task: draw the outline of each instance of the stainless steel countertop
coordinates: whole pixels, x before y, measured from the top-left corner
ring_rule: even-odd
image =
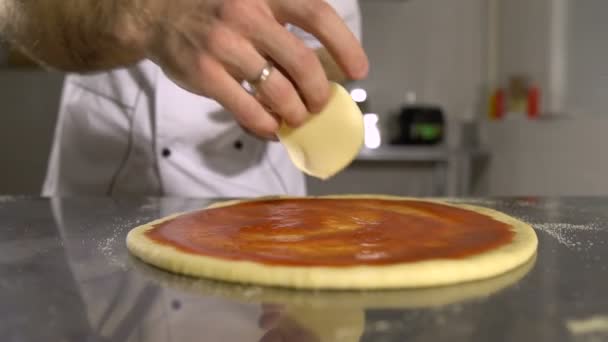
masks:
[[[203,207],[211,201],[170,198],[124,199],[83,198],[55,199],[0,197],[0,340],[5,342],[44,341],[269,341],[271,337],[283,337],[275,341],[314,341],[315,331],[331,335],[330,341],[388,341],[608,341],[608,198],[578,198],[556,199],[538,198],[472,199],[465,202],[495,208],[529,222],[536,228],[540,243],[537,259],[525,266],[500,278],[451,287],[404,291],[358,292],[318,292],[285,290],[228,284],[173,275],[150,267],[129,256],[123,241],[129,228],[173,212]]]

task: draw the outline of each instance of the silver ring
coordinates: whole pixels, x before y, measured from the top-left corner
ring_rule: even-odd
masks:
[[[266,64],[255,79],[247,81],[251,86],[256,87],[258,86],[265,81],[270,77],[271,73],[274,69],[274,67],[271,62],[268,61]]]

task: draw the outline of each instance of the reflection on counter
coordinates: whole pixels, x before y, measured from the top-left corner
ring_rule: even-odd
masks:
[[[129,258],[131,268],[165,289],[177,292],[184,291],[195,296],[190,299],[215,297],[229,302],[254,304],[261,306],[260,326],[265,330],[263,341],[277,335],[285,337],[299,337],[298,341],[337,342],[358,342],[365,333],[370,334],[392,330],[397,330],[397,325],[404,325],[403,319],[374,321],[366,319],[366,313],[371,310],[386,309],[397,310],[434,308],[438,310],[446,309],[447,306],[490,296],[519,282],[533,267],[536,261],[536,254],[529,262],[500,276],[480,281],[440,287],[404,290],[376,291],[318,291],[285,289],[252,285],[231,283],[204,279],[198,279],[177,275],[157,269],[138,260],[133,257]]]
[[[325,310],[330,308],[355,309],[394,309],[433,308],[490,296],[515,284],[533,269],[538,256],[534,255],[530,260],[523,265],[496,277],[472,282],[468,282],[447,286],[441,286],[416,289],[356,291],[330,290],[302,290],[225,282],[201,278],[197,279],[168,272],[149,265],[132,256],[129,257],[129,267],[133,269],[160,286],[203,296],[217,296],[232,301],[243,301],[249,303],[271,303],[275,305],[314,308],[320,310]]]

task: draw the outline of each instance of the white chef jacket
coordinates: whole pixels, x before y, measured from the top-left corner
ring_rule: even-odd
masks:
[[[262,141],[246,133],[220,105],[213,100],[190,93],[177,86],[151,61],[145,60],[134,66],[91,75],[68,75],[65,80],[53,145],[43,189],[43,196],[93,195],[135,195],[201,197],[248,197],[279,194],[304,195],[306,191],[304,176],[290,161],[282,145],[278,143]],[[361,22],[357,0],[327,0],[344,19],[351,30],[360,38]],[[314,37],[295,27],[288,28],[313,49],[322,46]]]

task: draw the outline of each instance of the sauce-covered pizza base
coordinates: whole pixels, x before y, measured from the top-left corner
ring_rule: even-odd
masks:
[[[127,241],[130,251],[148,263],[177,273],[245,283],[304,288],[396,288],[434,286],[486,278],[503,273],[526,262],[536,252],[537,240],[533,230],[527,224],[493,210],[465,205],[455,205],[438,201],[382,196],[341,196],[337,197],[264,199],[220,203],[204,210],[172,216],[137,228],[130,232]]]
[[[252,201],[185,214],[158,224],[146,232],[147,237],[161,244],[171,246],[188,253],[234,260],[254,261],[270,265],[315,266],[341,266],[384,265],[444,258],[453,259],[463,258],[490,250],[511,242],[514,234],[509,225],[477,212],[433,202],[409,200],[364,199],[360,198],[342,199],[284,199]]]

